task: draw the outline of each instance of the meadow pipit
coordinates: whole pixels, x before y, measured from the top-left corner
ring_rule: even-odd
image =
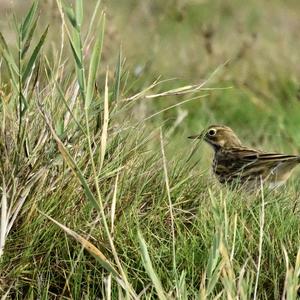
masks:
[[[197,139],[203,139],[214,149],[213,171],[220,183],[224,183],[235,186],[242,185],[248,191],[254,191],[260,188],[262,184],[267,187],[273,189],[283,184],[289,177],[293,169],[300,161],[300,156],[271,153],[266,153],[243,146],[239,139],[232,129],[226,126],[216,125],[212,125],[198,135],[191,136],[188,138]]]

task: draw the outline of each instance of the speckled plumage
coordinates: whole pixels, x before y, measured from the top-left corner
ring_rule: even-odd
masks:
[[[192,136],[189,138],[202,138],[213,147],[214,151],[213,168],[213,172],[220,182],[232,186],[242,185],[246,190],[250,191],[260,189],[261,183],[270,188],[275,188],[281,185],[287,180],[295,166],[300,163],[300,156],[271,153],[266,153],[243,146],[236,134],[228,126],[212,125],[202,132],[200,135]]]

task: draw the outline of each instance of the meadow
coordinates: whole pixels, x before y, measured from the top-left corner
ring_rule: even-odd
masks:
[[[299,1],[246,1],[191,0],[143,1],[75,1],[65,2],[57,1],[25,1],[21,4],[1,3],[0,20],[0,152],[1,189],[0,256],[0,297],[6,299],[298,299],[300,291],[300,236],[299,169],[283,188],[273,193],[261,193],[257,196],[224,188],[211,175],[212,150],[203,142],[187,140],[188,135],[199,133],[210,124],[224,124],[232,127],[247,145],[268,151],[300,154],[300,38]]]

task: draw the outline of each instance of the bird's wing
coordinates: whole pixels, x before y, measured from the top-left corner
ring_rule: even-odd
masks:
[[[223,176],[226,180],[231,177],[239,176],[242,171],[248,166],[254,164],[258,159],[259,153],[254,150],[246,148],[242,148],[238,148],[222,149],[222,151],[216,154],[216,159],[217,163],[215,166],[215,173],[219,176]]]
[[[266,161],[273,162],[280,162],[288,160],[299,160],[300,163],[300,156],[274,153],[266,153],[258,151],[253,149],[245,148],[232,148],[230,152],[239,160],[243,160],[246,164],[251,163],[260,162],[258,161],[268,162]]]
[[[278,161],[295,160],[300,159],[300,157],[295,155],[289,155],[273,153],[261,153],[258,155],[258,159],[264,161]]]
[[[300,162],[300,157],[293,155],[288,155],[272,153],[263,153],[256,150],[251,149],[247,148],[234,148],[227,152],[225,156],[227,158],[220,164],[226,167],[226,172],[223,167],[223,172],[227,173],[227,176],[234,177],[241,177],[245,178],[262,176],[265,177],[282,163],[289,163],[296,164]]]

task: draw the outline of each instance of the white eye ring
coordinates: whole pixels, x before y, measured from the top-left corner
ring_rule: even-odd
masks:
[[[208,132],[209,137],[210,136],[214,136],[216,133],[216,129],[210,129]]]

